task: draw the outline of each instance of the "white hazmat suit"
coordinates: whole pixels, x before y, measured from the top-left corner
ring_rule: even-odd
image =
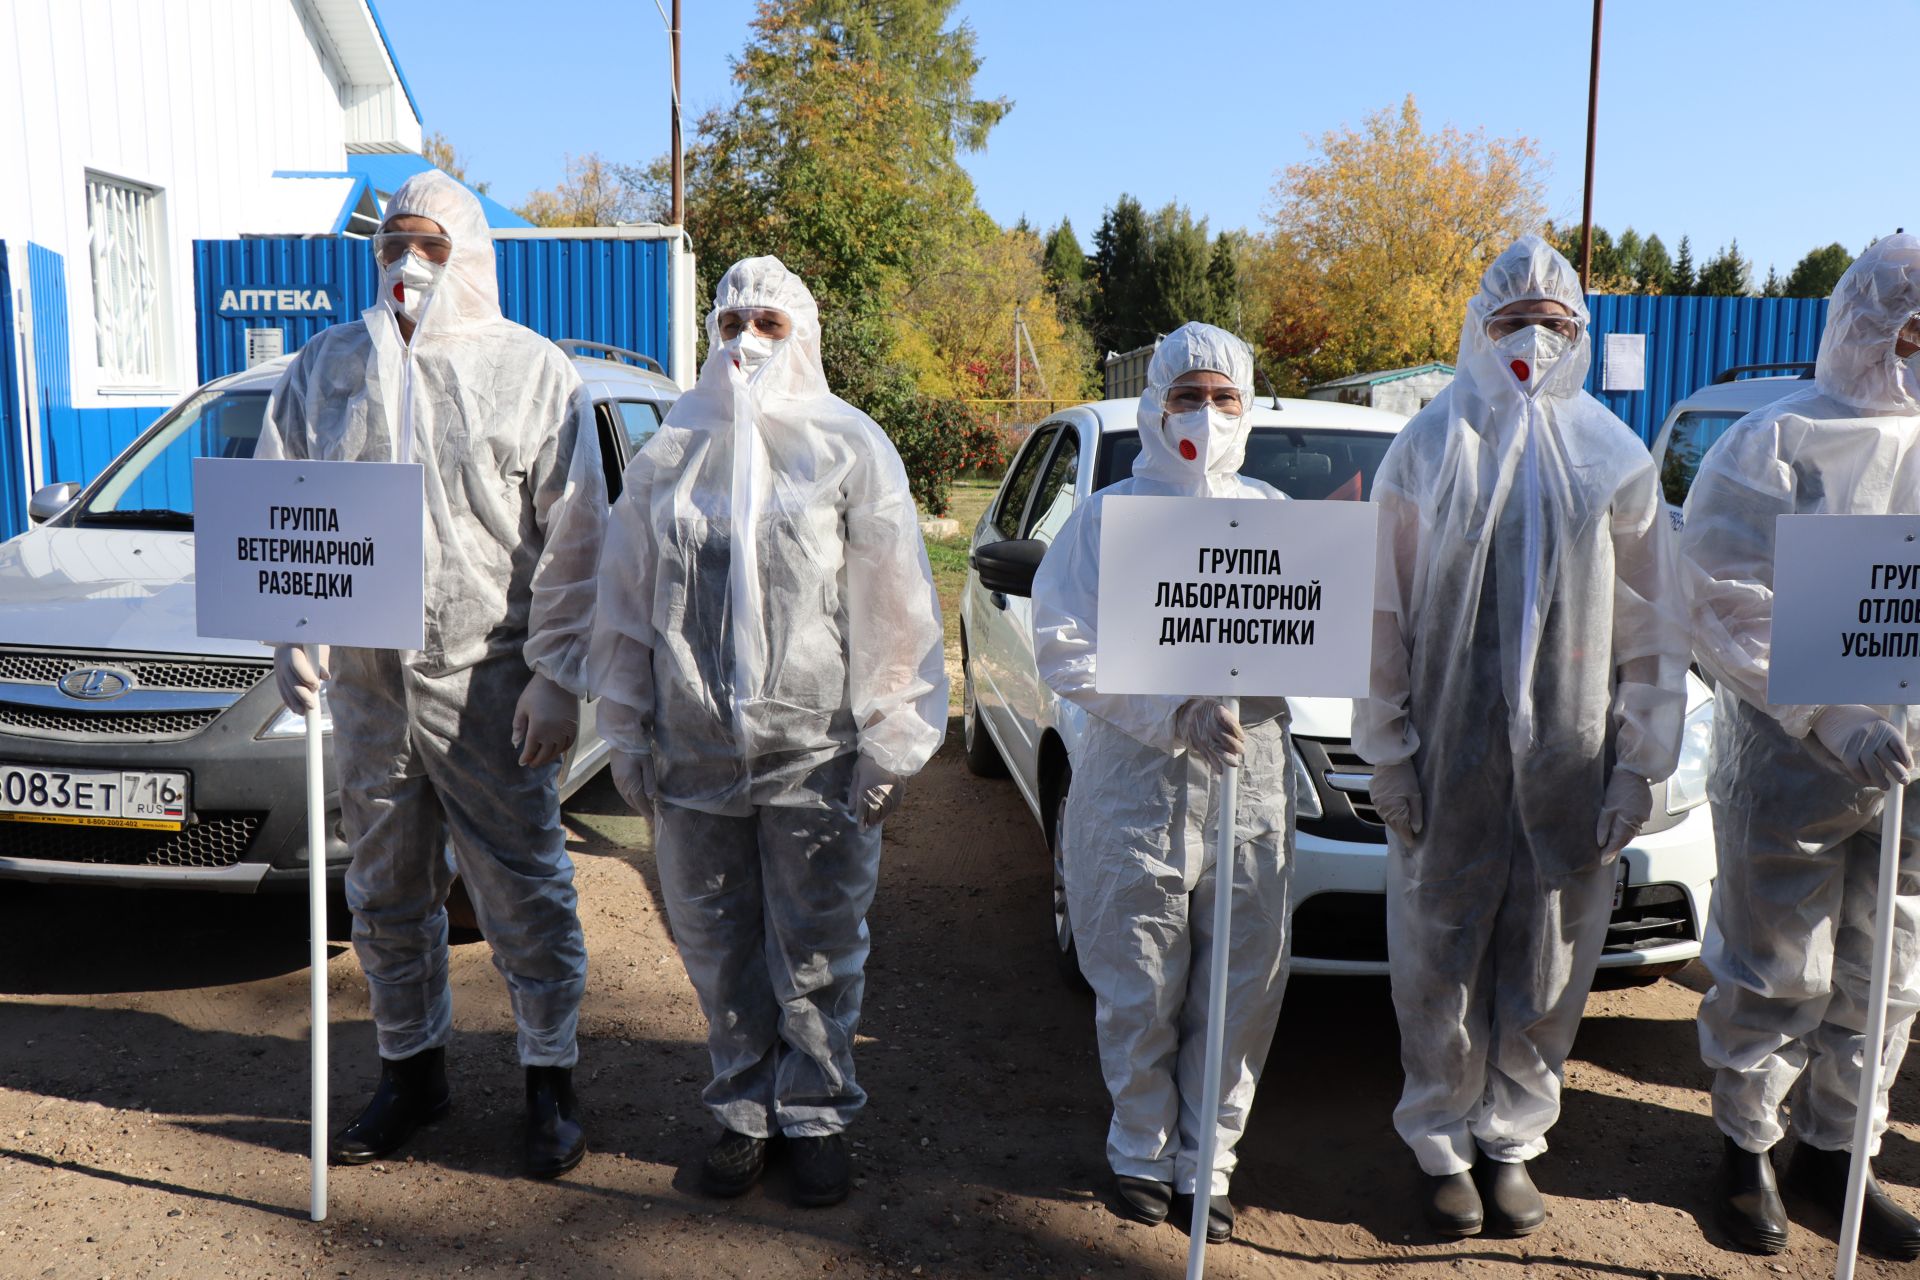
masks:
[[[1582,389],[1590,358],[1585,302],[1574,269],[1539,237],[1526,236],[1494,260],[1467,309],[1455,382],[1404,427],[1382,461],[1371,496],[1382,507],[1371,697],[1355,705],[1355,749],[1378,768],[1375,793],[1409,791],[1425,821],[1390,823],[1387,906],[1390,967],[1406,1083],[1394,1123],[1428,1175],[1445,1178],[1473,1167],[1478,1151],[1504,1163],[1537,1157],[1558,1114],[1563,1071],[1608,926],[1617,850],[1644,820],[1647,789],[1673,772],[1684,726],[1686,623],[1653,465],[1643,442]],[[1493,313],[1516,302],[1564,304],[1579,334],[1557,343],[1532,326],[1497,345],[1487,330]]]
[[[1222,951],[1228,971],[1220,1113],[1201,1116],[1215,895],[1222,890],[1215,855],[1221,775],[1202,758],[1210,744],[1182,740],[1181,726],[1205,726],[1205,716],[1176,716],[1186,698],[1099,693],[1095,688],[1101,532],[1105,499],[1122,495],[1282,499],[1273,487],[1237,474],[1251,426],[1248,412],[1199,426],[1191,416],[1163,425],[1164,396],[1177,378],[1194,370],[1225,374],[1251,408],[1253,365],[1247,344],[1221,329],[1190,322],[1162,340],[1152,358],[1138,412],[1141,449],[1130,477],[1096,493],[1071,514],[1041,563],[1032,590],[1038,673],[1055,692],[1089,712],[1064,815],[1064,881],[1080,966],[1096,996],[1096,1027],[1103,1072],[1113,1103],[1107,1157],[1115,1174],[1169,1184],[1179,1194],[1195,1193],[1204,1123],[1217,1124],[1216,1155],[1208,1192],[1224,1197],[1282,1003],[1287,969],[1287,896],[1291,843],[1291,775],[1285,703],[1278,699],[1246,699],[1240,717],[1243,730],[1231,876],[1232,936]]]
[[[1855,717],[1869,728],[1892,710],[1768,704],[1775,519],[1788,514],[1920,514],[1920,375],[1896,356],[1895,336],[1920,310],[1920,237],[1896,234],[1868,248],[1835,288],[1813,383],[1742,419],[1706,454],[1690,492],[1679,549],[1692,600],[1694,650],[1719,691],[1709,789],[1720,857],[1703,956],[1715,982],[1698,1011],[1702,1055],[1715,1072],[1713,1110],[1717,1125],[1745,1151],[1765,1152],[1783,1137],[1782,1108],[1790,1104],[1792,1127],[1802,1142],[1825,1151],[1851,1150],[1871,965],[1883,793],[1850,767],[1845,736],[1826,727]],[[1874,1149],[1886,1127],[1888,1100],[1920,996],[1920,795],[1909,786],[1898,892],[1884,1067],[1874,1121]],[[1909,746],[1920,746],[1920,718],[1908,711],[1894,728]]]
[[[706,326],[711,350],[698,381],[628,467],[605,549],[592,661],[601,732],[616,750],[645,758],[656,807],[655,850],[674,936],[707,1017],[714,1078],[703,1099],[726,1130],[754,1137],[822,1137],[842,1132],[864,1101],[852,1058],[869,946],[865,915],[876,888],[882,833],[855,810],[855,776],[899,779],[917,773],[944,740],[948,699],[940,610],[904,469],[890,441],[867,416],[829,392],[821,362],[819,317],[811,293],[775,257],[738,262],[721,278]],[[782,312],[792,334],[772,345],[720,342],[721,315],[760,307]],[[750,378],[735,356],[757,356]]]
[[[421,463],[425,479],[425,645],[417,652],[332,648],[330,697],[344,830],[353,852],[346,888],[383,1060],[404,1059],[446,1045],[451,1033],[445,901],[453,875],[443,851],[448,844],[510,992],[519,1030],[519,1057],[529,1067],[572,1067],[587,961],[556,794],[557,763],[525,767],[514,734],[517,701],[538,677],[582,694],[607,496],[590,400],[569,360],[551,342],[501,316],[490,235],[478,199],[442,172],[426,171],[407,180],[388,202],[387,219],[413,214],[439,222],[452,242],[451,256],[429,291],[409,343],[385,303],[312,339],[292,363],[272,399],[256,457]]]

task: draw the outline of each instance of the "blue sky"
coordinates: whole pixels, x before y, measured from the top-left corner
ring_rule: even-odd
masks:
[[[984,152],[967,157],[984,209],[1004,223],[1024,215],[1043,228],[1069,216],[1087,247],[1104,208],[1126,191],[1153,207],[1177,199],[1219,227],[1259,227],[1276,170],[1307,157],[1310,138],[1415,95],[1428,122],[1535,138],[1549,163],[1548,206],[1553,217],[1578,220],[1581,196],[1591,6],[1582,0],[1537,0],[1527,7],[1452,0],[1284,0],[962,0],[956,12],[974,28],[983,59],[978,91],[1015,101]],[[1899,225],[1920,230],[1920,131],[1915,128],[1913,41],[1920,28],[1920,0],[1616,0],[1606,8],[1595,218],[1605,226],[1659,233],[1671,249],[1688,233],[1700,260],[1735,236],[1762,278],[1770,262],[1784,274],[1805,251],[1837,239],[1854,251]],[[565,151],[642,162],[668,148],[667,42],[653,0],[376,0],[429,128],[446,133],[506,204],[559,179]],[[683,74],[688,118],[731,99],[729,59],[742,47],[753,0],[685,0]]]

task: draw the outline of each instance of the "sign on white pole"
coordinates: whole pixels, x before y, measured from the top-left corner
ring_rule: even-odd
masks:
[[[195,576],[199,635],[301,644],[318,667],[318,644],[417,650],[424,640],[424,474],[420,465],[202,458],[194,460]],[[323,738],[320,712],[317,707],[306,714],[306,784],[309,887],[311,1036],[310,1217],[319,1222],[327,1216],[328,1015],[326,953],[326,851]]]
[[[1116,496],[1103,503],[1096,685],[1104,693],[1264,696],[1364,697],[1368,694],[1378,509],[1371,503]]]
[[[1646,335],[1637,333],[1616,333],[1605,335],[1602,369],[1602,391],[1630,392],[1645,390],[1645,347]]]
[[[1100,692],[1220,697],[1237,716],[1240,696],[1365,697],[1369,687],[1378,509],[1369,503],[1119,496],[1103,500],[1095,681]],[[1227,977],[1224,947],[1231,934],[1232,893],[1215,893],[1202,1110],[1205,1118],[1190,1227],[1188,1280],[1202,1280],[1218,1132]],[[1216,875],[1231,882],[1234,826],[1239,768],[1231,765],[1222,774],[1215,844]]]
[[[1907,709],[1920,682],[1920,516],[1785,516],[1777,518],[1768,699],[1775,705],[1887,705],[1894,724],[1904,728]],[[1837,1280],[1851,1280],[1855,1272],[1874,1114],[1884,1065],[1897,879],[1904,825],[1904,787],[1895,784],[1884,800],[1875,913],[1875,936],[1860,1079],[1836,1269]]]

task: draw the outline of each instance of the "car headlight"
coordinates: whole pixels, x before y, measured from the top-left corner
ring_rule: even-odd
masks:
[[[306,717],[283,707],[257,736],[257,740],[276,740],[305,737],[306,729]],[[330,734],[332,730],[330,708],[324,688],[320,695],[319,709],[322,734]]]
[[[1296,745],[1289,744],[1290,765],[1294,781],[1295,819],[1316,820],[1324,817],[1324,811],[1312,776]]]
[[[1702,804],[1707,799],[1707,777],[1714,717],[1714,702],[1708,699],[1686,717],[1678,764],[1667,785],[1667,810],[1670,815],[1680,815]]]

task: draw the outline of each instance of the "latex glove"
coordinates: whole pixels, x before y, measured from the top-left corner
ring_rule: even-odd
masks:
[[[1244,734],[1237,716],[1220,700],[1212,698],[1191,698],[1181,704],[1174,713],[1173,722],[1176,736],[1190,752],[1216,772],[1224,771],[1227,766],[1239,766],[1244,745]]]
[[[656,806],[657,786],[654,765],[651,753],[629,753],[616,750],[612,753],[611,766],[613,780],[617,791],[630,807],[639,813],[651,813]]]
[[[303,645],[281,644],[274,647],[274,671],[278,693],[285,706],[295,714],[302,715],[317,706],[322,683],[331,678],[327,665],[330,655],[330,645],[317,645],[318,666],[310,660]]]
[[[1410,844],[1424,827],[1424,801],[1416,770],[1410,760],[1380,766],[1375,769],[1370,785],[1371,800],[1385,823],[1404,842]]]
[[[864,830],[882,823],[897,806],[902,793],[902,779],[863,755],[857,757],[849,803],[858,820],[859,827]]]
[[[535,673],[517,701],[512,724],[512,744],[522,750],[518,761],[524,767],[536,767],[562,758],[573,745],[578,731],[579,701],[573,694],[542,674]]]
[[[1645,779],[1625,769],[1615,769],[1607,787],[1596,831],[1596,840],[1602,851],[1602,865],[1616,861],[1621,851],[1637,836],[1652,814],[1652,785]]]
[[[1873,708],[1856,704],[1826,707],[1812,721],[1812,731],[1821,743],[1839,760],[1848,776],[1861,785],[1883,790],[1908,781],[1914,769],[1914,759],[1900,730]]]

